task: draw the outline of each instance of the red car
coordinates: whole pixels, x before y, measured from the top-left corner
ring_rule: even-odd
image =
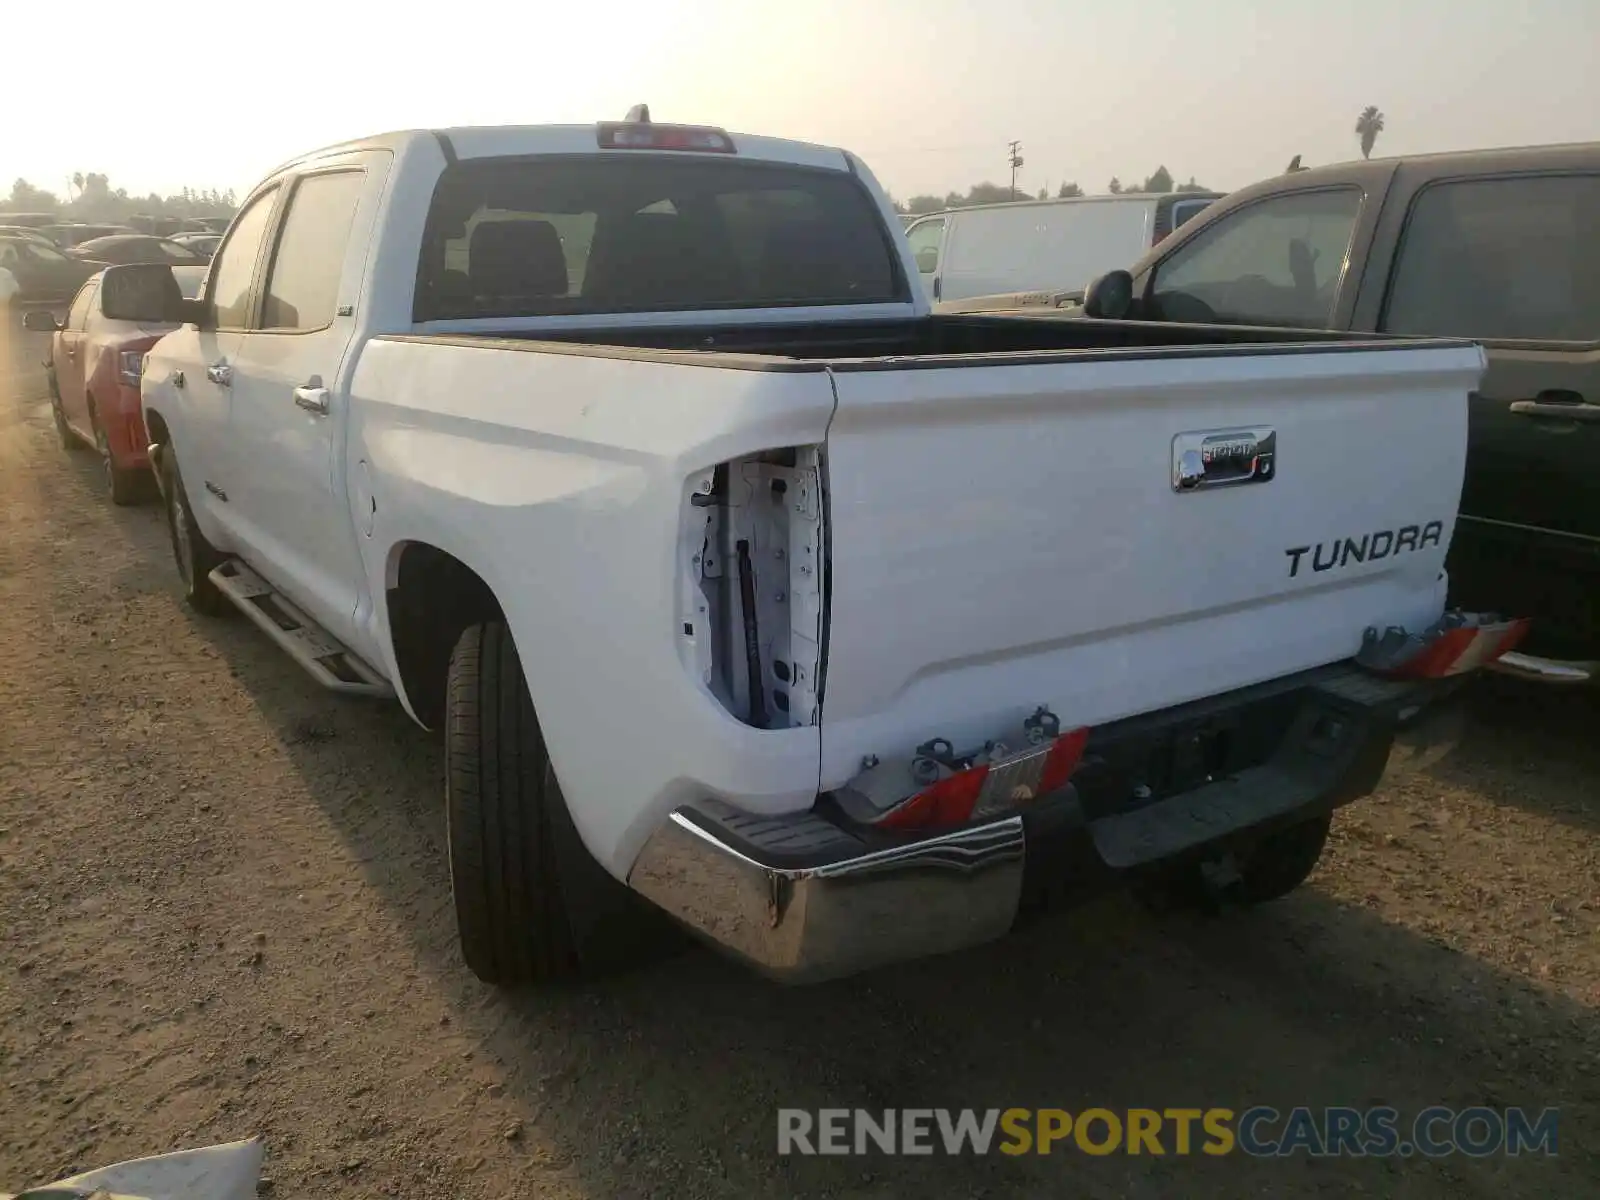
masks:
[[[93,445],[102,457],[105,485],[114,504],[133,504],[153,494],[147,454],[148,440],[141,417],[140,386],[144,353],[173,327],[107,319],[100,307],[100,274],[96,274],[76,293],[64,323],[58,323],[51,313],[35,309],[24,316],[26,329],[53,333],[50,355],[46,363],[54,420],[64,448]],[[176,267],[173,272],[185,297],[197,296],[205,278],[205,267]]]

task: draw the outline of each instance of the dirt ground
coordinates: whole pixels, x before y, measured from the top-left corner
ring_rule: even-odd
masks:
[[[1474,696],[1472,736],[1454,761],[1347,809],[1314,882],[1282,903],[1222,920],[1150,915],[1117,897],[974,952],[809,990],[779,990],[699,949],[602,985],[517,995],[494,991],[469,976],[454,945],[442,824],[440,747],[398,711],[325,695],[242,620],[203,621],[181,608],[157,510],[112,508],[97,492],[93,460],[57,447],[41,389],[15,339],[0,435],[0,1190],[122,1158],[256,1134],[266,1139],[272,1195],[450,1197],[1287,1197],[1574,1197],[1600,1195],[1600,702],[1491,685]],[[778,1106],[1224,1106],[1392,1103],[1408,1115],[1429,1104],[1562,1106],[1559,1158],[1269,1161],[1135,1157],[780,1159],[775,1151]]]

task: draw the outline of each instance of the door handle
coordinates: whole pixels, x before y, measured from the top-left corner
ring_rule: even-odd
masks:
[[[1578,393],[1567,390],[1548,390],[1540,393],[1535,399],[1514,401],[1509,406],[1510,413],[1531,418],[1568,422],[1591,423],[1600,422],[1600,405],[1586,403]]]
[[[301,386],[294,389],[293,396],[295,404],[306,411],[319,415],[326,415],[329,411],[329,389],[321,386]]]
[[[206,375],[209,381],[219,386],[230,387],[233,379],[233,372],[231,366],[224,361],[220,361],[206,368]]]

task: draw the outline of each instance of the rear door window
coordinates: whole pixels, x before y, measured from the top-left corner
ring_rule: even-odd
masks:
[[[1351,187],[1284,194],[1253,203],[1213,222],[1156,267],[1151,286],[1156,313],[1165,320],[1318,328],[1330,324],[1362,201],[1361,190]]]
[[[1570,175],[1452,181],[1429,185],[1416,197],[1404,228],[1381,328],[1403,334],[1456,336],[1489,340],[1600,341],[1600,175]]]
[[[366,179],[363,172],[349,170],[308,175],[296,184],[280,232],[267,279],[261,323],[262,329],[306,332],[325,328],[333,323],[351,229]]]
[[[909,299],[876,206],[858,180],[847,172],[727,160],[703,161],[638,154],[582,160],[475,159],[446,168],[435,191],[419,266],[416,320],[875,303]]]

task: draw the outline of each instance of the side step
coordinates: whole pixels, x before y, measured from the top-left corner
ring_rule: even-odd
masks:
[[[327,689],[341,693],[382,698],[393,697],[393,689],[376,672],[328,634],[242,562],[232,558],[209,573],[211,582],[236,606]]]

